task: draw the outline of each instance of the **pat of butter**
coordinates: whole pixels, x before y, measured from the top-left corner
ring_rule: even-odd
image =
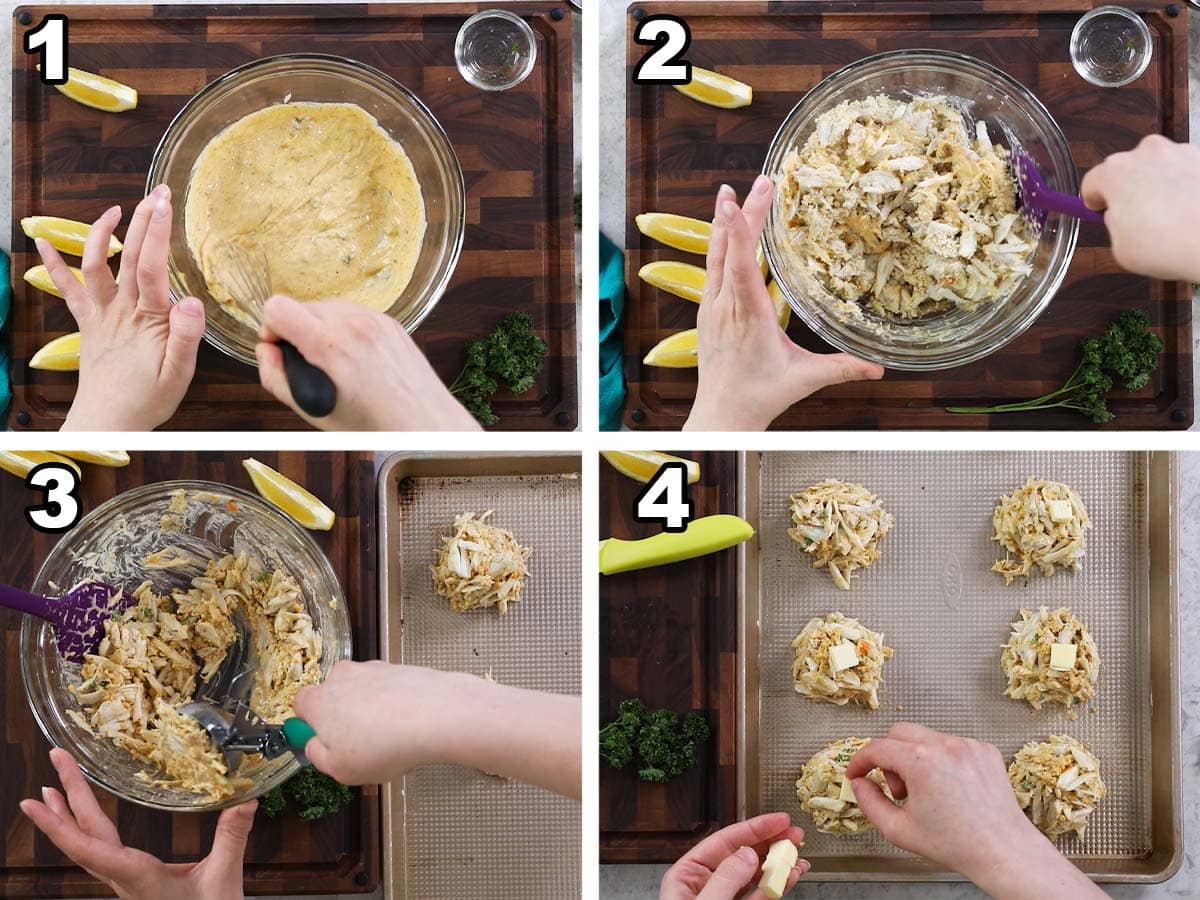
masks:
[[[850,779],[844,778],[841,783],[839,799],[845,802],[857,804],[856,798],[852,786]]]
[[[1051,646],[1050,669],[1057,671],[1071,671],[1074,667],[1077,654],[1077,646],[1073,644],[1062,644],[1056,643]]]
[[[1070,521],[1073,517],[1073,509],[1070,500],[1049,500],[1047,505],[1051,520],[1055,523],[1061,523]]]
[[[829,655],[831,668],[834,673],[854,667],[860,662],[854,646],[848,643],[841,643],[831,648]]]

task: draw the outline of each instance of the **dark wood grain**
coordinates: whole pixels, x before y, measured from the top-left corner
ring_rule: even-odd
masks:
[[[21,217],[41,213],[91,222],[113,203],[129,212],[143,194],[152,153],[171,119],[193,94],[226,71],[261,57],[294,52],[324,52],[355,59],[380,69],[412,90],[442,123],[459,158],[467,186],[465,242],[452,284],[414,336],[444,380],[451,381],[462,367],[462,341],[487,334],[508,312],[527,311],[551,352],[537,385],[517,399],[505,394],[494,404],[504,429],[567,429],[577,423],[573,187],[571,15],[554,16],[565,4],[529,1],[508,6],[531,22],[537,39],[537,62],[528,79],[510,92],[485,94],[465,83],[454,66],[455,34],[465,18],[488,4],[410,4],[62,7],[20,7],[13,28],[13,264],[15,292],[11,317],[13,404],[10,420],[17,428],[58,428],[74,394],[77,375],[28,369],[28,358],[49,339],[77,329],[61,300],[28,287],[19,275],[40,260],[18,225]],[[307,427],[259,386],[256,371],[203,344],[193,386],[168,427],[186,429],[266,429]],[[23,34],[49,11],[69,15],[70,64],[126,82],[140,90],[139,108],[116,116],[85,108],[37,81],[33,58],[22,51]]]
[[[642,365],[644,354],[668,333],[695,326],[695,306],[638,281],[639,267],[658,259],[699,259],[663,247],[638,233],[633,216],[653,209],[711,219],[715,192],[724,181],[743,194],[758,173],[776,128],[808,89],[840,67],[877,52],[906,48],[944,48],[970,54],[1002,69],[1033,90],[1063,128],[1081,172],[1153,132],[1187,142],[1187,15],[1169,16],[1165,3],[1131,2],[1152,29],[1154,58],[1144,76],[1120,89],[1093,88],[1074,73],[1069,58],[1069,36],[1079,14],[1104,0],[945,2],[854,2],[639,3],[634,11],[669,12],[687,19],[692,35],[688,60],[747,82],[755,89],[751,107],[726,111],[702,105],[669,88],[628,84],[626,278],[630,296],[625,331],[625,372],[630,393],[624,419],[631,428],[679,428],[686,417],[695,393],[695,370],[672,370]],[[1120,396],[1110,404],[1117,416],[1108,428],[1164,429],[1189,427],[1193,417],[1190,291],[1186,284],[1159,282],[1119,271],[1102,226],[1084,224],[1065,285],[1035,325],[994,355],[974,364],[932,374],[889,372],[884,381],[832,387],[794,406],[775,423],[777,428],[1089,428],[1088,419],[1070,412],[958,417],[943,411],[947,405],[981,405],[1037,396],[1060,385],[1075,368],[1080,338],[1100,331],[1126,308],[1143,308],[1167,345],[1152,382],[1135,396]],[[794,317],[788,333],[809,350],[831,350]],[[630,15],[627,59],[630,68],[647,50],[631,41],[636,18]]]
[[[47,755],[50,748],[31,715],[17,662],[22,615],[0,609],[0,659],[6,672],[0,702],[0,897],[94,897],[108,891],[67,859],[23,817],[17,806],[21,799],[38,796],[40,786],[58,784]],[[342,814],[314,823],[305,823],[292,813],[271,819],[261,815],[256,819],[246,854],[246,891],[257,894],[338,893],[370,892],[378,884],[381,868],[380,810],[378,788],[368,786]],[[370,454],[255,452],[254,456],[307,486],[335,511],[337,519],[331,532],[313,532],[342,583],[349,607],[356,659],[378,658],[374,475]],[[201,478],[253,490],[240,462],[248,453],[173,452],[169,453],[133,453],[131,465],[118,470],[85,465],[81,495],[86,512],[132,486],[179,478]],[[209,851],[216,815],[169,815],[124,802],[103,791],[96,793],[127,843],[171,861],[193,861]],[[31,498],[19,479],[0,473],[0,574],[6,583],[28,587],[56,539],[30,529],[21,513]]]
[[[601,578],[600,587],[600,721],[610,721],[620,701],[637,696],[652,708],[704,712],[714,734],[700,751],[696,767],[665,785],[639,781],[633,768],[616,770],[601,764],[600,803],[600,856],[603,863],[636,862],[672,862],[704,836],[733,821],[736,816],[737,570],[735,550],[731,549],[694,560]],[[642,539],[661,529],[633,521],[634,502],[642,486],[621,475],[602,460],[600,470],[600,536]],[[737,512],[737,463],[733,453],[680,453],[701,463],[702,481],[690,487],[696,516]]]

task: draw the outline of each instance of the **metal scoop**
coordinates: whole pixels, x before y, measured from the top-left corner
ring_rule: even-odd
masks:
[[[193,718],[206,729],[218,750],[222,752],[230,772],[235,772],[240,768],[244,753],[257,753],[268,759],[274,759],[288,752],[293,753],[303,766],[309,764],[302,750],[316,732],[304,720],[294,717],[287,720],[281,725],[268,724],[250,710],[246,704],[239,702],[235,712],[206,701],[194,701],[180,707],[179,712]]]
[[[33,594],[8,585],[0,585],[0,606],[9,608],[44,619],[53,625],[58,651],[63,658],[73,663],[82,663],[87,654],[94,653],[104,635],[104,622],[114,614],[122,612],[135,604],[134,598],[117,587],[98,581],[86,581],[56,599]]]
[[[1041,230],[1050,211],[1091,222],[1104,224],[1104,213],[1090,209],[1081,198],[1055,191],[1048,186],[1041,171],[1031,156],[1026,151],[1017,151],[1015,155],[1015,167],[1022,206],[1026,216]]]
[[[324,371],[308,362],[292,343],[281,339],[276,342],[282,353],[288,386],[298,406],[308,415],[317,418],[329,415],[337,404],[337,388]],[[261,324],[263,316],[263,305],[272,292],[268,261],[262,251],[256,247],[252,250],[242,245],[227,240],[222,243],[222,248],[231,264],[235,290],[239,293],[238,302],[255,320],[256,326]]]

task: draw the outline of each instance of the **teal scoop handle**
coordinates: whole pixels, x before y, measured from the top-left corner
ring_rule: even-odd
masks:
[[[284,721],[281,727],[283,735],[291,749],[302,752],[310,739],[316,736],[315,730],[304,720],[298,717],[293,717]]]

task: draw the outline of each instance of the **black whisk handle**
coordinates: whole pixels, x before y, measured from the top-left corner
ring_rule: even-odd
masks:
[[[282,353],[288,385],[294,399],[301,410],[311,417],[318,418],[329,415],[336,405],[337,397],[336,386],[324,371],[308,362],[290,342],[281,339],[278,344]]]

